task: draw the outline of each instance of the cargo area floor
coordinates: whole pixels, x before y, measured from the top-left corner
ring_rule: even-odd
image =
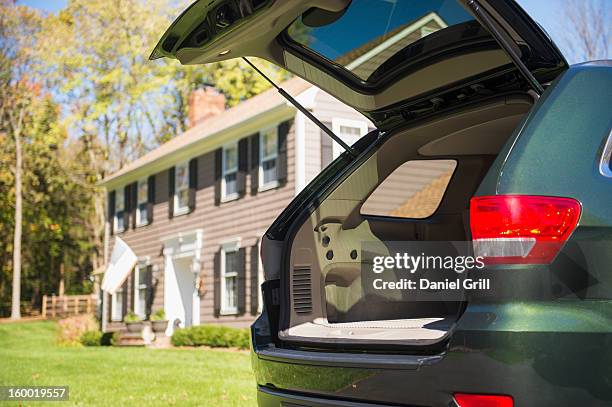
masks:
[[[417,344],[424,345],[438,342],[444,338],[457,318],[453,317],[439,317],[366,321],[338,323],[331,323],[323,318],[318,318],[312,321],[297,325],[281,332],[281,338],[285,339],[319,343],[372,343]]]

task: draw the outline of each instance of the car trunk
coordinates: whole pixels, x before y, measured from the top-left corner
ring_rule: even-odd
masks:
[[[283,306],[279,336],[282,340],[301,344],[384,345],[430,345],[443,341],[450,333],[465,304],[462,299],[455,297],[430,299],[408,290],[376,292],[368,289],[371,266],[363,256],[363,246],[378,247],[381,253],[389,251],[389,242],[435,242],[439,245],[470,240],[468,212],[469,201],[513,131],[532,105],[533,99],[525,94],[508,94],[396,131],[379,140],[368,157],[329,192],[297,229],[287,249],[289,256],[289,267],[281,281],[288,296]],[[401,272],[391,278],[399,281]]]

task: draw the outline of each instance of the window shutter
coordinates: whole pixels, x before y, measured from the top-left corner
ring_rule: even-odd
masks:
[[[124,220],[124,230],[128,230],[129,228],[130,212],[130,203],[131,199],[130,192],[131,189],[129,184],[124,187],[124,216],[123,214]]]
[[[251,193],[251,195],[256,195],[258,190],[259,184],[259,161],[260,149],[259,145],[260,139],[260,135],[261,134],[257,133],[250,136],[250,147],[251,151],[250,164]]]
[[[196,205],[197,176],[198,169],[198,165],[197,158],[192,158],[189,163],[189,199],[188,206],[190,212],[194,210]]]
[[[322,130],[320,131],[321,143],[321,169],[326,168],[333,160],[333,140]],[[324,122],[323,124],[330,129],[332,128],[332,124],[329,122]]]
[[[221,200],[221,191],[222,161],[222,148],[220,148],[215,151],[215,177],[214,199],[215,205],[219,205]]]
[[[240,197],[244,197],[246,190],[246,175],[248,171],[248,138],[242,138],[238,143],[238,164],[237,183],[238,193]]]
[[[237,302],[238,314],[243,315],[246,311],[246,252],[245,248],[241,248],[238,250],[237,291],[237,295],[238,297]]]
[[[256,244],[250,247],[250,306],[251,314],[255,316],[258,312],[259,306],[259,290],[260,290],[258,278],[259,270],[259,246],[260,245]]]
[[[115,202],[116,192],[112,191],[108,193],[108,219],[110,226],[110,234],[112,235],[114,232],[114,224],[115,206]]]
[[[217,251],[214,256],[213,274],[214,299],[214,316],[219,318],[221,307],[221,252]]]
[[[136,227],[136,213],[138,205],[138,195],[137,197],[138,189],[138,183],[136,182],[132,184],[131,185],[131,200],[130,213],[132,224],[132,228],[135,229]]]
[[[107,316],[107,322],[112,322],[113,318],[112,313],[112,305],[113,301],[112,296],[113,295],[107,294],[103,291],[102,296],[108,295],[107,296],[108,301],[104,300],[103,306],[106,306]]]
[[[290,121],[286,121],[279,124],[278,129],[278,180],[281,185],[287,182],[287,172],[288,167],[287,156],[287,137],[289,130],[291,122]]]
[[[151,312],[154,297],[153,276],[153,269],[152,265],[147,265],[145,273],[146,290],[145,305],[145,314],[147,319],[149,319]]]
[[[130,279],[126,279],[122,287],[123,291],[122,302],[122,319],[121,317],[122,321],[127,313],[128,305],[128,280]]]
[[[153,221],[153,210],[155,202],[155,175],[153,175],[148,177],[147,183],[148,185],[147,190],[148,194],[147,205],[147,224],[151,224]]]
[[[173,217],[174,207],[175,179],[175,167],[171,167],[168,171],[168,217],[171,218]]]

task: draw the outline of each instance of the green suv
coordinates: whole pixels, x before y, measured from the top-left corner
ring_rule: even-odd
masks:
[[[345,151],[317,176],[280,215],[264,235],[261,253],[266,280],[262,287],[265,310],[252,326],[252,358],[261,406],[440,406],[479,407],[539,406],[612,406],[612,132],[612,63],[603,60],[570,67],[547,35],[513,0],[200,0],[189,7],[164,34],[150,58],[172,57],[185,64],[209,63],[237,57],[255,56],[271,61],[308,81],[365,115],[377,128],[353,143],[321,126]],[[463,287],[450,297],[436,284],[436,297],[400,288],[399,265],[379,274],[388,280],[372,279],[372,267],[381,265],[369,252],[391,255],[393,242],[448,246],[461,241],[485,266],[462,274],[481,284]],[[279,88],[291,103],[298,103]],[[305,108],[297,107],[316,121]]]

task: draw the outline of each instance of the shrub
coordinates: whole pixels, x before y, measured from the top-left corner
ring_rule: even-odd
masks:
[[[165,321],[166,319],[165,311],[162,309],[161,309],[157,311],[150,316],[150,321]]]
[[[136,314],[132,311],[130,311],[125,315],[124,320],[124,322],[128,323],[139,322],[143,320]]]
[[[98,330],[89,330],[84,332],[83,332],[80,338],[80,343],[85,346],[101,346],[102,342],[102,332]]]
[[[75,316],[59,320],[58,323],[59,328],[58,333],[58,342],[63,345],[79,345],[82,334],[87,331],[97,330],[98,326],[94,318],[89,315],[81,315],[79,316]]]
[[[216,325],[201,325],[175,330],[172,336],[171,341],[174,346],[199,346],[222,347],[234,347],[242,349],[248,349],[250,341],[249,329],[240,329]]]
[[[120,336],[120,332],[118,331],[114,332],[113,332],[110,338],[110,345],[113,346],[118,346],[119,344]]]

